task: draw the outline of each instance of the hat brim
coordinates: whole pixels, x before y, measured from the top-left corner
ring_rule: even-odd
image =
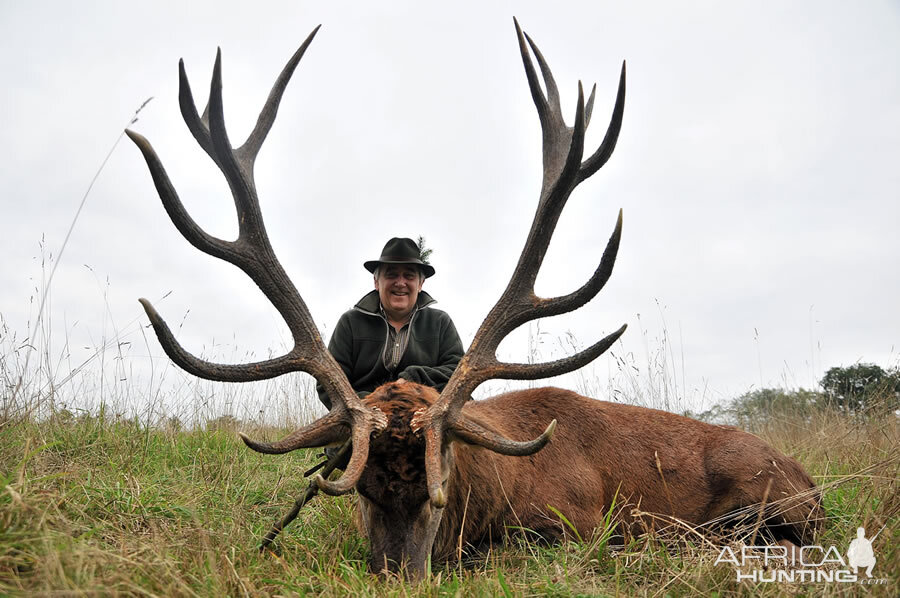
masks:
[[[373,260],[364,262],[364,268],[373,274],[375,270],[380,264],[396,264],[415,265],[421,270],[426,278],[433,276],[435,274],[435,270],[431,265],[415,260]]]

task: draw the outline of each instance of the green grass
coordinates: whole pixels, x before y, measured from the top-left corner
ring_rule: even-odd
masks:
[[[889,579],[887,585],[842,587],[835,584],[792,585],[737,583],[732,567],[713,564],[719,551],[690,534],[655,534],[633,538],[621,549],[608,547],[610,525],[587,538],[555,546],[531,544],[515,534],[486,551],[468,555],[460,562],[435,565],[430,578],[418,585],[366,572],[366,542],[352,523],[355,497],[316,498],[277,539],[274,552],[258,553],[258,540],[290,507],[306,485],[301,473],[316,461],[313,450],[282,456],[262,456],[246,449],[226,425],[211,431],[167,431],[139,426],[130,420],[111,421],[95,417],[5,420],[0,427],[0,594],[211,596],[229,595],[410,596],[647,595],[651,596],[825,594],[895,595],[900,567],[897,541],[900,530],[900,441],[897,417],[855,418],[834,413],[820,413],[805,422],[775,422],[761,433],[779,449],[797,456],[825,489],[824,503],[829,522],[819,544],[835,544],[843,552],[860,524],[871,534],[885,526],[875,543],[877,577]],[[284,431],[268,430],[269,438]]]

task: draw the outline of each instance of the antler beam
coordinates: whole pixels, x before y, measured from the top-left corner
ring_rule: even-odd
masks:
[[[254,164],[260,148],[272,126],[284,91],[296,67],[318,31],[316,27],[286,64],[276,81],[249,137],[241,147],[233,150],[226,131],[222,98],[221,51],[217,52],[208,103],[201,116],[197,111],[182,60],[179,64],[179,102],[184,120],[195,139],[221,170],[229,185],[237,212],[239,231],[236,241],[227,241],[208,234],[188,214],[155,151],[144,137],[130,130],[126,132],[143,154],[164,207],[178,230],[194,246],[205,253],[236,265],[252,279],[282,316],[292,334],[295,346],[285,355],[249,364],[217,364],[195,357],[180,345],[163,319],[146,299],[140,300],[167,355],[180,367],[197,376],[216,381],[243,382],[267,379],[289,372],[304,371],[316,377],[333,399],[332,410],[328,415],[273,444],[259,443],[241,435],[248,446],[260,452],[277,453],[352,439],[353,452],[343,477],[333,482],[317,478],[318,487],[330,494],[341,494],[353,489],[367,461],[370,433],[384,428],[386,421],[384,414],[362,405],[340,367],[327,350],[305,303],[278,260],[265,230],[254,178]]]
[[[535,282],[560,215],[572,191],[605,164],[614,150],[622,124],[625,93],[625,66],[623,62],[614,109],[604,140],[589,158],[583,161],[585,132],[591,117],[596,87],[594,86],[586,105],[581,81],[578,86],[578,98],[573,128],[566,125],[562,114],[558,89],[547,62],[532,39],[524,33],[515,20],[519,46],[530,90],[541,122],[544,172],[537,210],[516,268],[506,289],[477,332],[471,345],[435,404],[415,417],[412,426],[423,431],[426,439],[426,462],[429,492],[433,506],[442,507],[446,500],[442,488],[440,458],[443,442],[451,436],[484,446],[503,454],[530,454],[545,446],[555,426],[555,419],[540,437],[531,442],[519,442],[491,437],[461,413],[462,407],[477,386],[488,379],[538,379],[567,373],[585,365],[606,351],[626,329],[625,325],[586,349],[566,358],[547,363],[523,364],[503,363],[496,358],[496,351],[500,343],[512,330],[529,321],[578,309],[599,293],[611,275],[621,238],[622,218],[621,212],[597,269],[582,287],[568,295],[551,298],[539,298],[534,291]],[[529,46],[537,60],[546,91],[545,96],[529,52]]]

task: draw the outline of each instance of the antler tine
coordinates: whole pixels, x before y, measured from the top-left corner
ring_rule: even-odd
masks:
[[[527,364],[518,364],[499,362],[491,372],[489,379],[535,380],[557,376],[573,371],[586,365],[608,350],[627,328],[627,324],[623,324],[620,328],[589,347],[573,355],[550,362]]]
[[[546,99],[540,85],[529,53],[527,49],[523,33],[515,16],[514,21],[519,44],[520,52],[526,72],[526,76],[533,100],[537,108],[542,127],[547,119],[553,118],[551,108]]]
[[[239,431],[239,436],[250,449],[265,454],[283,454],[300,448],[326,446],[345,441],[347,435],[338,414],[332,411],[316,422],[297,430],[280,440],[272,443],[266,443],[253,440]]]
[[[577,178],[576,185],[591,176],[608,161],[614,151],[622,125],[626,87],[626,62],[623,61],[613,113],[606,133],[602,142],[596,151],[584,162]],[[593,91],[591,96],[593,100]]]
[[[324,446],[345,441],[348,435],[346,431],[345,422],[341,412],[333,410],[321,419],[290,434],[281,440],[273,443],[265,443],[254,441],[244,434],[239,432],[240,437],[248,447],[258,452],[268,454],[283,454],[300,448]],[[374,427],[363,422],[363,425],[353,425],[351,434],[353,450],[349,461],[342,476],[334,481],[327,480],[320,475],[315,476],[314,480],[319,489],[328,494],[334,496],[345,494],[352,490],[364,470],[368,457],[369,439]]]
[[[554,117],[561,123],[563,119],[558,88],[549,66],[537,46],[527,33],[521,32],[530,47],[536,58],[540,67],[547,93],[547,102]],[[521,41],[520,36],[520,51],[525,49]],[[529,65],[533,69],[531,65],[529,59]],[[524,55],[527,56],[527,50]]]
[[[370,435],[373,430],[373,426],[355,425],[352,429],[352,449],[351,457],[342,476],[335,481],[325,480],[321,474],[316,475],[315,482],[322,491],[331,496],[338,496],[350,492],[360,478],[367,463]],[[381,429],[387,425],[386,417],[379,409],[374,409],[373,413],[381,418]]]
[[[536,310],[540,310],[540,317],[547,317],[569,312],[579,308],[594,298],[605,285],[612,273],[621,239],[622,225],[622,210],[620,209],[614,230],[608,242],[597,268],[589,280],[577,290],[567,295],[548,299],[544,298],[539,298],[535,306]]]
[[[455,438],[508,455],[525,455],[534,453],[546,444],[554,427],[552,422],[543,435],[532,441],[514,441],[497,436],[461,413],[462,407],[478,385],[491,378],[536,379],[559,375],[586,365],[608,349],[624,332],[626,325],[572,356],[550,362],[533,364],[502,363],[496,358],[496,351],[501,341],[518,326],[541,317],[569,312],[585,304],[599,292],[610,277],[620,243],[622,222],[621,212],[598,267],[588,281],[572,294],[548,299],[540,298],[534,293],[534,285],[559,217],[571,193],[579,183],[590,176],[603,165],[612,153],[621,127],[624,106],[625,72],[623,67],[613,117],[602,144],[586,162],[582,163],[585,133],[593,108],[596,89],[595,84],[586,105],[582,83],[578,83],[578,98],[573,128],[565,124],[559,104],[558,89],[549,66],[537,46],[514,19],[519,46],[529,86],[542,125],[544,175],[537,210],[516,268],[506,289],[479,329],[437,402],[413,418],[412,427],[422,432],[426,443],[425,459],[429,494],[433,507],[440,508],[447,503],[442,487],[441,464],[442,446],[446,438]],[[528,49],[528,45],[538,61],[547,91],[544,97]]]
[[[594,83],[589,97],[585,109],[585,129],[589,126],[593,108],[594,104],[596,89],[596,83]]]
[[[205,108],[203,118],[198,114],[183,59],[179,59],[179,104],[183,119],[195,139],[214,162],[218,163],[217,158],[214,152],[208,128],[208,112]]]
[[[253,243],[241,244],[252,254],[270,247],[261,216],[253,175],[253,163],[241,159],[231,146],[224,120],[224,109],[222,97],[222,80],[221,51],[217,51],[210,87],[210,93],[208,105],[209,115],[209,131],[216,157],[216,162],[229,184],[238,211],[239,233],[239,242],[246,237],[254,236]]]
[[[233,252],[233,243],[219,239],[207,233],[194,221],[186,210],[169,178],[165,169],[155,151],[147,139],[138,133],[127,129],[126,133],[142,153],[148,166],[157,191],[170,218],[182,236],[199,250],[224,260],[228,260],[228,255]]]
[[[286,64],[276,81],[258,118],[257,124],[243,145],[237,150],[242,156],[246,156],[249,161],[254,161],[274,122],[281,99],[293,72],[321,27],[317,25]]]
[[[553,419],[542,434],[533,440],[524,442],[512,441],[491,431],[470,419],[460,419],[453,428],[451,434],[465,443],[483,447],[500,454],[511,456],[525,456],[533,454],[542,449],[549,441],[557,425],[557,420]]]
[[[138,300],[143,307],[166,354],[182,369],[194,375],[208,380],[232,382],[242,382],[255,381],[273,378],[286,373],[298,371],[298,364],[296,358],[290,354],[264,361],[246,364],[220,364],[200,359],[185,350],[175,338],[166,322],[147,299],[142,298]]]
[[[570,129],[563,122],[562,127],[570,136],[568,140],[568,150],[565,161],[552,186],[547,187],[548,191],[547,196],[542,197],[542,202],[546,202],[554,206],[551,213],[555,215],[551,227],[547,233],[540,237],[546,240],[545,246],[549,244],[557,219],[576,184],[574,180],[581,166],[581,161],[584,151],[584,145],[586,129],[585,118],[585,104],[582,83],[578,81],[578,94],[574,127]],[[545,167],[545,184],[553,180],[553,169]],[[566,135],[561,135],[558,144],[561,150],[565,148]],[[548,148],[547,154],[558,153],[560,150],[552,151],[556,148]]]

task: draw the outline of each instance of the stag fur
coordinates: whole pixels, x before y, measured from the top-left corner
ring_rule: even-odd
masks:
[[[779,508],[766,510],[761,532],[773,541],[809,544],[822,521],[816,485],[797,461],[780,453],[759,438],[733,427],[713,425],[663,411],[591,399],[560,388],[537,388],[466,403],[462,413],[492,431],[512,439],[532,438],[542,432],[542,423],[555,418],[559,424],[550,442],[540,451],[528,457],[509,457],[460,442],[451,442],[444,459],[447,499],[430,555],[437,561],[455,557],[460,546],[476,546],[504,537],[510,528],[532,530],[548,541],[558,540],[568,530],[551,508],[560,511],[583,538],[603,524],[612,505],[621,516],[620,533],[634,532],[675,520],[696,526],[712,521],[728,522],[728,515],[756,505],[775,504]],[[371,441],[368,462],[357,487],[360,497],[359,525],[370,541],[370,567],[395,570],[404,563],[415,575],[425,559],[412,554],[409,522],[438,515],[429,503],[424,460],[424,439],[409,426],[415,412],[432,405],[440,396],[434,389],[411,383],[389,383],[367,397],[366,404],[385,413],[389,426]],[[633,509],[660,517],[648,519],[633,516]],[[758,508],[746,509],[755,521]]]

